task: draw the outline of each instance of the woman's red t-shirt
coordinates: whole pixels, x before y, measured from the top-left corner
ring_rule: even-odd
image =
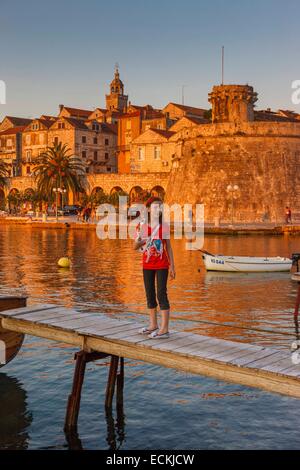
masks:
[[[154,234],[153,238],[146,243],[142,248],[141,251],[143,251],[143,257],[142,259],[143,269],[149,269],[153,270],[162,269],[168,269],[170,265],[169,259],[167,251],[167,245],[166,241],[169,237],[170,230],[168,224],[160,224],[159,229],[157,227],[151,230],[151,227],[147,224],[139,224],[137,227],[137,234],[143,239],[150,237],[152,232]]]

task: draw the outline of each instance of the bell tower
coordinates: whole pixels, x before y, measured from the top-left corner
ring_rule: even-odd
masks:
[[[124,94],[124,85],[120,78],[119,71],[119,67],[117,63],[115,67],[114,78],[110,85],[110,94],[106,96],[106,107],[108,111],[123,112],[127,107],[128,96]]]

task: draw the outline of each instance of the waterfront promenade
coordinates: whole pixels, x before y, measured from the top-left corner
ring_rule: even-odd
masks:
[[[300,223],[286,225],[282,221],[277,224],[273,223],[255,223],[236,223],[232,224],[224,223],[220,223],[218,227],[211,223],[205,223],[205,227],[204,230],[206,234],[217,234],[221,235],[228,234],[233,234],[237,235],[241,234],[258,235],[256,234],[268,235],[293,234],[300,234]],[[42,216],[37,217],[21,216],[9,216],[0,218],[0,224],[25,225],[35,228],[64,229],[76,229],[95,230],[97,222],[95,219],[88,222],[83,222],[78,220],[77,216],[59,216],[58,220],[53,216],[47,217],[47,219],[43,220]]]

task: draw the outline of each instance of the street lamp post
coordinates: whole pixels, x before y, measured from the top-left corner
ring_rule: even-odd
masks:
[[[234,196],[239,190],[239,186],[237,185],[233,185],[231,184],[227,186],[227,191],[230,195],[231,193],[231,228],[233,228],[234,214]]]
[[[61,211],[63,208],[63,198],[64,194],[68,191],[66,189],[58,187],[57,187],[52,190],[55,192],[56,196],[56,222],[58,222],[58,194],[60,193],[62,195],[61,202]]]
[[[57,187],[52,190],[55,192],[56,196],[56,222],[58,222],[58,189]]]

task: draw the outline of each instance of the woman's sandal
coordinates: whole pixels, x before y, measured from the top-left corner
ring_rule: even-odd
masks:
[[[152,334],[158,330],[158,328],[152,330],[146,327],[143,328],[138,331],[138,333],[144,335],[148,335]]]
[[[151,339],[166,339],[170,337],[170,336],[169,332],[161,334],[158,334],[158,332],[156,329],[155,331],[147,336]]]

